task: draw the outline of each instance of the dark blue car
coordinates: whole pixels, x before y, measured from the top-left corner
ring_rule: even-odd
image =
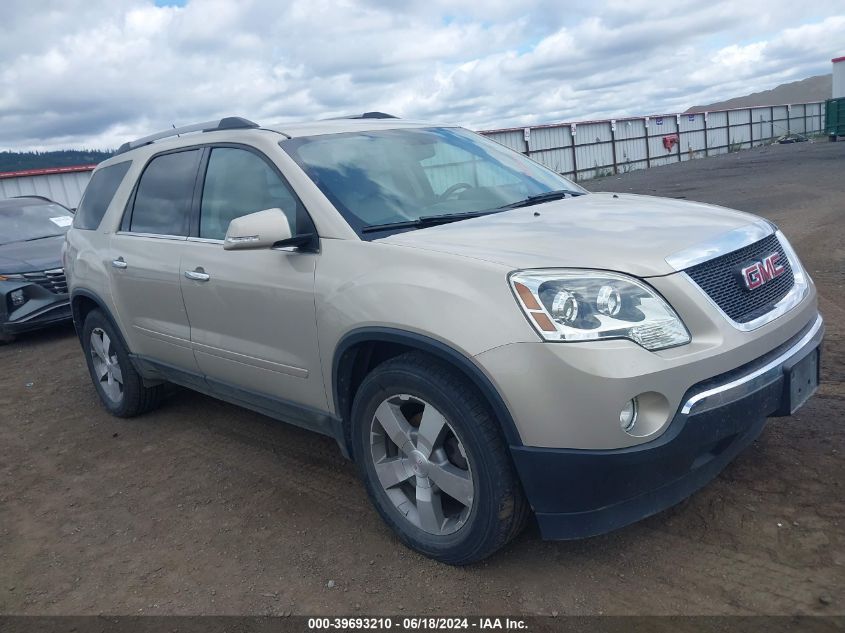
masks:
[[[24,196],[0,201],[0,343],[11,341],[17,333],[39,328],[70,319],[71,315],[65,275],[61,261],[62,248],[66,233],[74,218],[71,210],[46,198],[35,196]]]

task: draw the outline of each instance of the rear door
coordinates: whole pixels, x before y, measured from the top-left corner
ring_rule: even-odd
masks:
[[[181,291],[179,262],[189,231],[193,198],[202,150],[190,149],[165,153],[152,158],[142,174],[131,199],[120,230],[111,237],[111,288],[118,315],[132,352],[185,371],[198,372],[197,366],[190,343],[190,328]]]
[[[280,208],[287,217],[293,234],[313,232],[314,228],[301,202],[276,167],[263,154],[244,146],[216,146],[208,149],[203,180],[198,188],[201,194],[194,234],[183,246],[181,285],[191,327],[191,340],[199,368],[216,389],[223,392],[232,387],[248,392],[323,410],[327,405],[317,344],[314,281],[317,254],[298,251],[294,249],[224,251],[223,241],[230,221],[236,217],[271,208]],[[230,392],[229,396],[242,397],[246,394]]]

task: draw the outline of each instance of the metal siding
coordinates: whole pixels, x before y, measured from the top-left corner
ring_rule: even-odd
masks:
[[[815,103],[795,104],[788,115],[786,106],[766,106],[690,114],[683,113],[648,117],[648,129],[644,118],[615,119],[615,132],[611,134],[611,120],[576,122],[575,151],[579,181],[614,172],[614,147],[617,173],[624,173],[638,169],[721,154],[771,142],[788,131],[812,133],[823,126],[823,104]],[[572,139],[570,122],[531,129],[529,154],[534,159],[561,173],[572,175]],[[678,134],[680,144],[667,151],[663,144],[663,137]],[[521,141],[522,128],[487,133],[499,139],[510,132]]]
[[[681,146],[681,160],[689,160],[693,158],[699,158],[704,157],[704,146],[705,134],[703,130],[682,133],[680,138]]]
[[[741,149],[750,146],[751,135],[749,119],[749,111],[745,109],[743,110],[736,110],[728,111],[728,120],[730,127],[728,141],[732,151],[737,148]]]
[[[602,176],[612,174],[613,169],[612,166],[613,161],[611,144],[607,143],[603,144],[576,145],[576,158],[580,179],[582,171],[584,174],[584,179]]]
[[[787,133],[790,121],[787,106],[775,106],[772,108],[773,112],[773,117],[772,124],[774,137],[777,138]]]
[[[695,114],[682,114],[680,117],[680,130],[682,133],[687,132],[702,130],[704,129],[704,117],[703,113],[699,113]]]
[[[599,122],[592,122],[577,125],[576,132],[576,144],[584,144],[606,142],[611,141],[611,133],[610,126],[606,120]]]
[[[525,143],[523,133],[521,129],[519,130],[509,130],[494,132],[481,132],[481,133],[505,146],[521,153],[525,151]]]
[[[629,120],[616,121],[616,130],[615,135],[617,140],[625,140],[645,136],[645,128],[643,119],[629,119]]]
[[[709,129],[707,135],[708,155],[722,153],[727,150],[728,138],[728,130],[723,128],[721,129]]]
[[[646,141],[642,138],[629,140],[617,141],[616,146],[617,159],[619,166],[619,171],[623,172],[631,169],[642,161],[642,167],[646,167]]]
[[[678,162],[677,155],[677,147],[673,146],[671,150],[667,150],[663,145],[663,137],[665,134],[654,136],[649,137],[649,145],[650,161],[652,166],[667,163],[663,159],[667,157],[672,160],[668,162]]]
[[[772,123],[771,108],[765,107],[752,109],[752,130],[755,145],[761,144],[770,140],[774,137]]]
[[[92,172],[88,171],[57,174],[13,177],[0,179],[0,199],[24,195],[39,195],[47,197],[71,208],[77,207]]]
[[[551,149],[567,147],[571,145],[571,135],[569,126],[552,126],[532,129],[530,135],[530,146],[532,151],[539,151]]]
[[[719,111],[715,112],[708,112],[708,128],[722,127],[728,125],[727,112],[725,111]]]
[[[534,160],[559,173],[569,173],[573,170],[571,148],[558,148],[555,149],[531,152],[530,157]]]
[[[656,117],[651,117],[649,123],[649,134],[652,136],[659,136],[661,137],[668,134],[677,133],[678,129],[676,118],[674,115],[666,115],[668,116]]]
[[[824,109],[823,104],[817,103],[812,105],[813,117],[813,128],[812,128],[814,132],[822,132],[824,125]]]
[[[652,167],[660,166],[665,165],[676,163],[678,162],[677,155],[673,153],[668,155],[664,153],[664,154],[658,157],[653,157],[650,162]]]
[[[832,98],[840,98],[845,97],[845,61],[832,62]]]
[[[806,129],[804,117],[805,111],[803,103],[797,105],[793,105],[790,113],[791,121],[791,131],[794,133],[803,134]]]

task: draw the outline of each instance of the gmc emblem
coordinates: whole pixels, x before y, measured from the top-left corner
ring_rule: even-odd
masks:
[[[740,272],[743,282],[748,290],[754,290],[786,272],[783,264],[779,263],[780,257],[780,253],[772,253],[766,257],[761,261],[754,262],[742,268]]]

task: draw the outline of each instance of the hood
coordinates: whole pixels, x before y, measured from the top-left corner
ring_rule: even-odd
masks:
[[[0,274],[7,273],[23,273],[47,270],[61,267],[61,253],[65,235],[56,236],[27,242],[16,242],[0,245]]]
[[[664,258],[700,243],[711,241],[722,234],[760,221],[756,216],[708,204],[632,194],[594,193],[533,206],[398,234],[383,238],[379,242],[418,248],[465,256],[502,264],[515,269],[569,267],[613,270],[643,277],[663,275],[675,272]]]

